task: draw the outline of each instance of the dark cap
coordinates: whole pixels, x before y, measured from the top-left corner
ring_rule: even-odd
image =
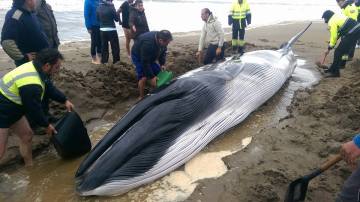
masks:
[[[329,23],[328,22],[330,19],[334,14],[334,12],[330,10],[327,10],[323,13],[322,18],[324,19],[325,23]]]

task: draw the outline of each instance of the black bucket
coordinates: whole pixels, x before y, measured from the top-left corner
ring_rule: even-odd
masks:
[[[72,111],[73,112],[68,112],[57,122],[55,127],[57,131],[57,134],[53,135],[51,139],[58,154],[63,158],[72,158],[80,156],[90,151],[91,149],[91,142],[88,135],[87,130],[84,125],[80,117],[76,112]]]

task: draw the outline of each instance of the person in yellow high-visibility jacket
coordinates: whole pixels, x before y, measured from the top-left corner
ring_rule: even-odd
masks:
[[[238,53],[243,54],[244,52],[245,40],[244,42],[245,33],[245,29],[247,25],[251,24],[251,14],[249,5],[246,0],[237,0],[232,3],[232,4],[228,18],[228,21],[229,25],[232,25],[232,47],[234,51],[238,50]]]
[[[355,5],[353,0],[337,0],[337,2],[342,11],[343,14],[348,17],[356,21],[357,21],[359,12]],[[353,59],[356,45],[356,41],[350,49],[348,57],[348,61],[350,61]]]
[[[340,77],[340,68],[345,67],[350,48],[353,46],[360,37],[360,24],[354,20],[345,16],[341,14],[336,14],[330,10],[326,10],[321,17],[325,20],[323,21],[328,24],[328,28],[330,32],[330,38],[328,48],[323,55],[328,55],[330,51],[336,46],[337,41],[341,36],[342,40],[336,48],[334,53],[334,57],[332,65],[327,69],[325,71],[325,77]]]
[[[19,136],[20,142],[20,153],[24,160],[26,166],[32,166],[32,140],[33,132],[29,125],[28,121],[25,114],[38,125],[46,128],[48,135],[52,135],[56,133],[56,131],[52,124],[50,124],[44,114],[41,104],[45,91],[47,92],[49,97],[53,100],[64,104],[68,111],[72,110],[74,106],[65,96],[62,92],[57,89],[52,83],[49,77],[59,71],[63,57],[58,51],[57,49],[45,49],[37,53],[36,58],[32,61],[26,63],[14,69],[3,76],[0,80],[0,159],[4,156],[8,137],[9,129]]]

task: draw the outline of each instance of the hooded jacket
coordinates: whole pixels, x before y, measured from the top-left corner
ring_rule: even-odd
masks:
[[[87,29],[91,29],[94,26],[99,26],[99,23],[97,19],[96,12],[97,8],[99,5],[99,0],[85,0],[84,5],[84,12],[85,24]]]
[[[199,44],[198,51],[201,51],[210,44],[217,45],[218,47],[222,47],[224,42],[224,32],[220,22],[217,20],[218,19],[211,14],[210,14],[208,19],[207,22],[204,23],[201,34]]]
[[[119,20],[119,15],[117,14],[113,3],[106,1],[102,1],[98,7],[97,10],[97,18],[99,22],[100,26],[100,28],[116,28],[115,22],[114,21],[118,22]]]
[[[140,11],[135,8],[131,8],[129,20],[129,23],[133,38],[135,39],[140,35],[144,33],[149,32],[149,29],[145,13],[144,11]],[[136,32],[133,32],[132,27],[133,26],[135,26],[136,30]]]

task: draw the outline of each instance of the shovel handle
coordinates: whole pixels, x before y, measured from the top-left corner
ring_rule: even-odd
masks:
[[[322,62],[321,60],[321,65],[323,65],[328,54],[328,52],[325,52],[323,55]]]
[[[325,163],[320,166],[320,169],[322,172],[328,169],[332,166],[338,162],[342,160],[342,156],[340,154],[336,154],[338,155],[333,156],[326,161]]]

